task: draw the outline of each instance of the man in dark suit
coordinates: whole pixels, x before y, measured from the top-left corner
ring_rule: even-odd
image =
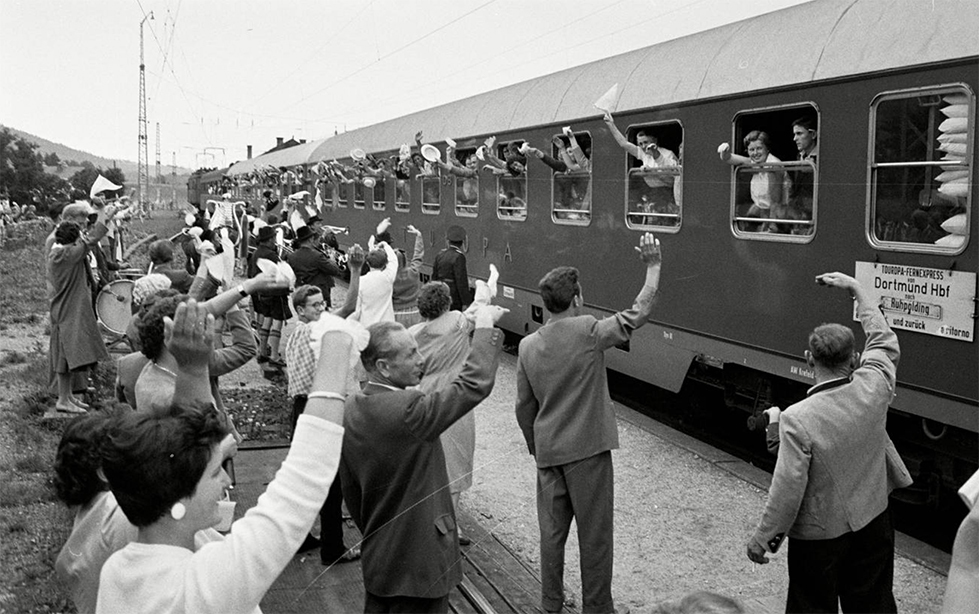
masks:
[[[453,225],[449,227],[446,235],[448,246],[437,254],[433,267],[432,280],[445,282],[449,286],[451,301],[450,310],[463,311],[472,301],[472,293],[469,285],[466,258],[462,250],[466,237],[465,231],[462,227]]]
[[[815,278],[819,284],[846,289],[857,302],[857,312],[867,339],[863,355],[854,351],[854,337],[850,328],[839,324],[822,324],[810,333],[806,360],[815,373],[816,383],[805,398],[780,414],[778,458],[762,520],[747,545],[747,557],[760,565],[768,562],[767,552],[775,552],[786,534],[790,537],[788,560],[789,582],[786,612],[897,612],[893,591],[894,533],[888,510],[888,496],[892,489],[910,485],[910,475],[891,445],[886,430],[888,407],[895,394],[896,368],[900,353],[897,339],[874,300],[856,279],[841,273],[826,273]]]
[[[429,394],[411,388],[419,383],[424,362],[412,335],[398,322],[382,322],[370,326],[370,341],[360,358],[371,379],[362,391],[347,399],[343,448],[340,470],[343,496],[353,519],[364,536],[362,551],[363,575],[366,594],[365,612],[448,612],[448,592],[462,579],[458,538],[440,434],[489,395],[493,386],[504,335],[493,326],[506,310],[496,306],[483,306],[475,313],[476,323],[470,352],[459,376],[444,388]]]
[[[296,241],[297,249],[286,258],[296,275],[298,285],[312,285],[318,287],[323,294],[327,309],[332,308],[331,291],[334,285],[334,277],[340,276],[342,272],[338,264],[319,249],[319,236],[308,226],[301,226],[296,232]]]
[[[579,313],[583,303],[577,268],[559,267],[548,273],[539,283],[540,295],[551,316],[544,326],[520,342],[518,359],[516,415],[531,454],[535,456],[538,471],[537,498],[541,538],[542,609],[546,612],[560,612],[564,603],[563,580],[564,548],[572,519],[576,519],[580,549],[583,613],[623,612],[614,606],[611,591],[613,552],[613,474],[611,450],[618,447],[617,423],[607,384],[604,351],[629,340],[633,331],[647,322],[659,284],[661,255],[658,241],[649,232],[641,237],[638,252],[646,266],[645,281],[632,307],[601,320]]]

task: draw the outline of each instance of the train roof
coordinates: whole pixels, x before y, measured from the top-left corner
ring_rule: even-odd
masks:
[[[218,181],[228,173],[231,167],[224,167],[222,168],[215,169],[202,173],[199,177],[200,181],[207,183],[215,181]]]
[[[370,152],[394,150],[420,129],[431,143],[535,126],[576,121],[599,113],[592,104],[616,82],[620,86],[616,113],[843,77],[979,56],[979,14],[972,0],[915,1],[911,0],[817,0],[544,76],[341,134],[286,150],[233,165],[230,174],[246,173],[258,165],[291,166],[347,156],[354,147]]]
[[[290,167],[307,163],[312,159],[311,155],[318,146],[323,143],[326,139],[304,143],[263,154],[247,160],[236,162],[229,170],[229,174],[235,175],[249,173],[258,168],[273,166],[277,168],[282,167]]]

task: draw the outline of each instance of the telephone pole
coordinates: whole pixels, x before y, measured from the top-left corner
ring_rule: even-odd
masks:
[[[145,78],[144,43],[143,26],[148,19],[154,19],[152,11],[140,21],[139,107],[138,166],[138,177],[137,196],[140,214],[144,216],[147,210],[148,192],[148,145]]]
[[[156,172],[156,183],[163,183],[163,179],[161,173],[161,156],[160,133],[160,123],[156,121],[156,148],[155,152]]]

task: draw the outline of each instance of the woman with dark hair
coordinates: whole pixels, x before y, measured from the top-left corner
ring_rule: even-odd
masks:
[[[177,359],[177,386],[173,404],[159,411],[130,413],[115,421],[107,431],[103,447],[102,469],[123,512],[138,529],[137,539],[110,557],[103,567],[99,589],[97,612],[257,612],[262,597],[296,552],[310,528],[336,474],[343,432],[343,392],[354,349],[347,323],[338,319],[321,340],[330,351],[321,352],[304,415],[300,416],[289,454],[258,504],[234,524],[226,538],[199,546],[194,535],[220,521],[219,504],[231,482],[221,463],[235,454],[237,445],[208,401],[210,396],[207,374],[213,316],[192,300],[179,307],[172,321],[167,321],[168,347]]]
[[[424,321],[409,328],[425,361],[424,374],[418,386],[424,394],[444,388],[458,376],[470,351],[470,337],[474,324],[461,311],[450,311],[451,299],[448,286],[442,282],[429,282],[422,286],[418,298],[418,310]],[[471,487],[475,441],[475,412],[470,411],[441,434],[441,440],[445,457],[452,503],[457,515],[460,494]],[[470,540],[460,533],[460,543],[467,546]]]
[[[58,447],[54,468],[55,472],[54,485],[58,498],[75,511],[72,532],[56,559],[55,568],[58,575],[68,588],[77,610],[82,614],[95,612],[100,573],[103,565],[110,555],[135,539],[138,532],[122,512],[108,486],[99,474],[101,463],[101,444],[108,422],[117,414],[101,411],[76,418],[67,426]]]

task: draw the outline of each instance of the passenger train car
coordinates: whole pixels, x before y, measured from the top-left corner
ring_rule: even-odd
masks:
[[[650,323],[608,356],[610,368],[676,393],[693,381],[724,388],[727,403],[755,414],[768,405],[785,406],[802,397],[814,378],[803,357],[808,332],[822,321],[854,322],[848,297],[814,285],[816,274],[837,270],[854,275],[873,291],[900,338],[902,353],[888,428],[917,480],[906,496],[935,504],[940,485],[960,485],[977,467],[979,415],[979,346],[976,337],[979,226],[974,214],[976,93],[979,81],[979,14],[966,2],[910,2],[906,0],[829,0],[810,3],[599,61],[280,152],[272,164],[296,169],[310,193],[316,189],[310,169],[323,160],[349,160],[355,147],[380,157],[392,155],[419,130],[444,153],[446,139],[455,140],[460,161],[494,135],[501,158],[510,142],[526,143],[555,156],[566,126],[591,159],[581,171],[556,173],[530,154],[524,174],[499,176],[482,169],[477,180],[427,178],[320,185],[328,223],[351,229],[340,243],[364,242],[382,218],[391,217],[395,230],[412,223],[426,233],[428,264],[442,246],[446,227],[456,224],[466,228],[469,275],[485,279],[490,262],[499,266],[501,287],[497,302],[510,310],[501,326],[522,336],[536,330],[547,317],[537,290],[538,279],[553,266],[572,265],[580,268],[587,309],[599,317],[629,306],[641,284],[642,269],[633,249],[642,231],[653,231],[663,244],[664,265],[659,299]],[[633,143],[641,130],[679,157],[679,165],[645,170],[615,142],[594,103],[617,82],[614,124]],[[786,193],[803,189],[768,223],[748,215],[754,175],[783,178]],[[761,165],[729,166],[717,153],[722,142],[744,154],[743,138],[754,129],[768,133],[773,157]],[[800,160],[793,131],[800,121],[818,144],[818,156]],[[242,177],[268,162],[260,157],[233,165],[227,174]],[[244,181],[238,196],[259,197]]]

